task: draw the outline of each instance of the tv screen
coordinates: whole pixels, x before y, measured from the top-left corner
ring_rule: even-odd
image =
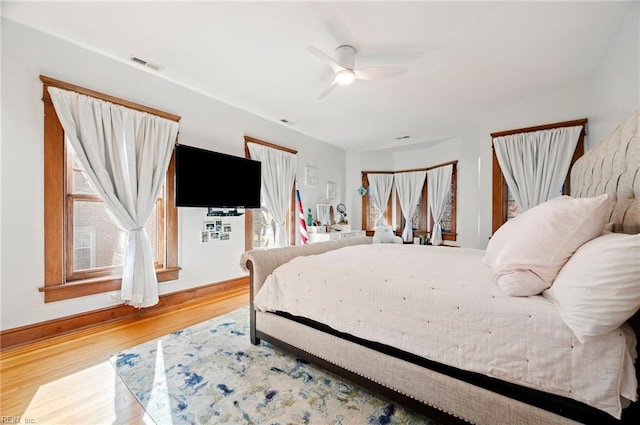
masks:
[[[176,145],[175,194],[177,207],[205,207],[253,209],[260,208],[261,174],[261,163],[258,161],[184,145]]]

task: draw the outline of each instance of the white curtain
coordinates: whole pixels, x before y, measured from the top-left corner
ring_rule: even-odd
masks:
[[[432,169],[427,171],[427,181],[428,201],[429,207],[434,223],[434,227],[431,234],[431,241],[432,245],[443,245],[441,222],[442,217],[446,203],[447,196],[451,185],[451,181],[453,166],[450,164],[445,166]]]
[[[288,246],[288,241],[285,228],[285,222],[291,199],[291,195],[296,173],[296,158],[295,154],[272,148],[264,145],[253,143],[247,143],[251,158],[261,162],[262,183],[261,194],[264,204],[271,215],[275,224],[275,247]]]
[[[158,303],[158,285],[150,242],[144,227],[152,211],[165,176],[177,136],[179,126],[177,122],[65,90],[48,87],[52,101],[65,133],[89,179],[109,210],[121,226],[128,231],[122,278],[121,297],[127,304],[137,307],[148,307]]]
[[[426,175],[426,171],[398,173],[394,174],[395,185],[401,208],[405,221],[405,226],[403,230],[402,237],[405,242],[409,242],[413,241],[412,221],[424,183]]]
[[[582,126],[569,127],[517,134],[494,138],[493,142],[497,159],[508,186],[521,213],[528,209],[559,195],[567,175]]]
[[[367,176],[369,183],[369,192],[379,208],[379,216],[376,223],[376,226],[385,224],[384,215],[393,184],[393,174],[368,174]]]

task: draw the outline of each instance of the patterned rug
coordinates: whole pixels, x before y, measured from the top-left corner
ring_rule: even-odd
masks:
[[[265,342],[255,347],[249,343],[248,308],[245,307],[222,316],[173,333],[113,355],[110,360],[117,372],[154,421],[159,424],[266,424],[273,425],[296,424],[350,425],[355,424],[438,424],[424,416],[420,416],[385,398],[378,396],[335,375],[284,352]]]

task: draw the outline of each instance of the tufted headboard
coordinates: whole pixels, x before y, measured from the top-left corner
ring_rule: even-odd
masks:
[[[588,151],[574,164],[571,173],[571,196],[578,197],[590,197],[608,193],[610,200],[610,217],[609,221],[615,224],[614,231],[622,233],[640,233],[640,110],[634,113],[620,125],[616,129],[610,136]]]

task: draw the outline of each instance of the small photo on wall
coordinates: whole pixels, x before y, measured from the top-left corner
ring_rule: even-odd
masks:
[[[220,232],[222,231],[222,228],[223,224],[221,220],[216,220],[215,223],[215,231]]]
[[[201,243],[208,243],[210,240],[210,231],[208,230],[203,230],[199,233],[201,233],[200,238]]]
[[[220,240],[229,240],[230,235],[228,234],[230,233],[221,233],[220,236]]]
[[[232,227],[231,224],[225,223],[223,226],[223,227],[222,231],[228,233],[232,231]]]
[[[220,238],[220,233],[215,231],[211,231],[210,234],[210,240],[219,240]]]
[[[215,230],[215,225],[216,225],[215,221],[207,221],[203,222],[203,229],[206,230]]]

